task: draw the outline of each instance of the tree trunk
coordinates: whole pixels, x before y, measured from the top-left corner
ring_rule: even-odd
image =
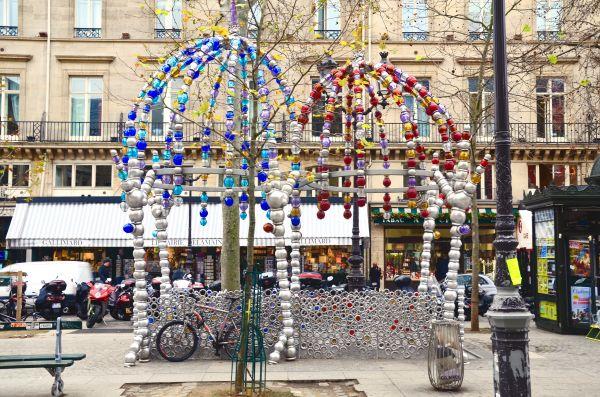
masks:
[[[240,222],[239,215],[239,207],[238,198],[234,195],[234,204],[230,208],[222,204],[223,230],[223,242],[221,250],[221,257],[220,261],[221,269],[221,277],[222,289],[231,291],[240,289],[240,257],[239,226]]]

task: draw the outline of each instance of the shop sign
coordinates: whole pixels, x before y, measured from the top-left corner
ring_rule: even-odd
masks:
[[[84,239],[39,239],[35,246],[42,247],[90,247],[95,245],[92,240]]]
[[[219,247],[223,245],[223,239],[221,238],[204,238],[200,239],[192,239],[192,245],[198,247]]]
[[[557,306],[555,302],[545,301],[546,300],[541,300],[539,304],[540,316],[542,318],[543,318],[556,321],[557,319]]]
[[[302,244],[307,246],[314,245],[337,245],[337,239],[331,238],[320,238],[314,237],[312,238],[302,238]]]

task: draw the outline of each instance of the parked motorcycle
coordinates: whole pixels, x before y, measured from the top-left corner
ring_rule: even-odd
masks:
[[[123,321],[127,321],[131,319],[133,312],[133,291],[136,282],[135,279],[126,279],[114,288],[110,295],[108,302],[108,309],[112,317],[117,320]]]
[[[87,320],[88,316],[88,304],[89,300],[88,298],[92,283],[88,282],[84,282],[77,285],[75,301],[76,309],[76,313],[78,317],[82,320]]]
[[[479,302],[478,306],[479,310],[479,315],[483,316],[487,312],[493,301],[493,295],[486,295],[483,291],[479,290]],[[472,300],[472,285],[467,285],[463,288],[465,288],[464,311],[464,315],[466,320],[471,320]]]
[[[110,279],[107,279],[107,283],[94,283],[96,284],[89,283],[90,288],[88,296],[88,314],[86,324],[87,328],[92,328],[97,323],[102,321],[108,310],[108,303],[110,296],[114,289],[114,288],[110,283]]]
[[[160,287],[162,283],[161,278],[159,277],[154,277],[148,285],[148,294],[149,298],[159,298],[160,296]]]
[[[44,319],[52,321],[56,319],[63,314],[64,311],[68,311],[68,308],[65,303],[65,296],[64,292],[67,286],[66,282],[63,280],[54,280],[43,284],[38,296],[35,301],[35,311],[39,313]]]
[[[260,282],[263,290],[267,290],[276,288],[277,286],[277,279],[274,273],[272,272],[265,272],[260,274]]]

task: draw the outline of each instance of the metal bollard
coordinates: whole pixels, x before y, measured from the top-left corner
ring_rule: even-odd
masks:
[[[461,387],[464,375],[463,349],[460,336],[459,322],[452,320],[433,320],[432,325],[428,354],[428,371],[431,384],[435,389],[442,390],[456,390]]]

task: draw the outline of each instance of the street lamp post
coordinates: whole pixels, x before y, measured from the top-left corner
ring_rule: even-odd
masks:
[[[502,397],[523,397],[531,395],[528,347],[528,330],[531,317],[516,287],[512,282],[508,269],[507,259],[516,258],[517,241],[514,236],[515,226],[512,204],[511,166],[509,120],[507,63],[505,23],[505,5],[503,0],[494,0],[493,11],[495,101],[496,113],[495,150],[496,160],[497,214],[495,226],[496,236],[494,243],[496,254],[496,265],[495,282],[498,288],[498,292],[487,314],[492,329],[492,341],[495,395]]]
[[[186,255],[186,265],[187,269],[191,270],[195,281],[197,277],[197,268],[193,260],[192,237],[192,191],[190,188],[188,195],[188,233]],[[191,177],[186,178],[186,182],[192,187],[194,181],[198,179]]]

